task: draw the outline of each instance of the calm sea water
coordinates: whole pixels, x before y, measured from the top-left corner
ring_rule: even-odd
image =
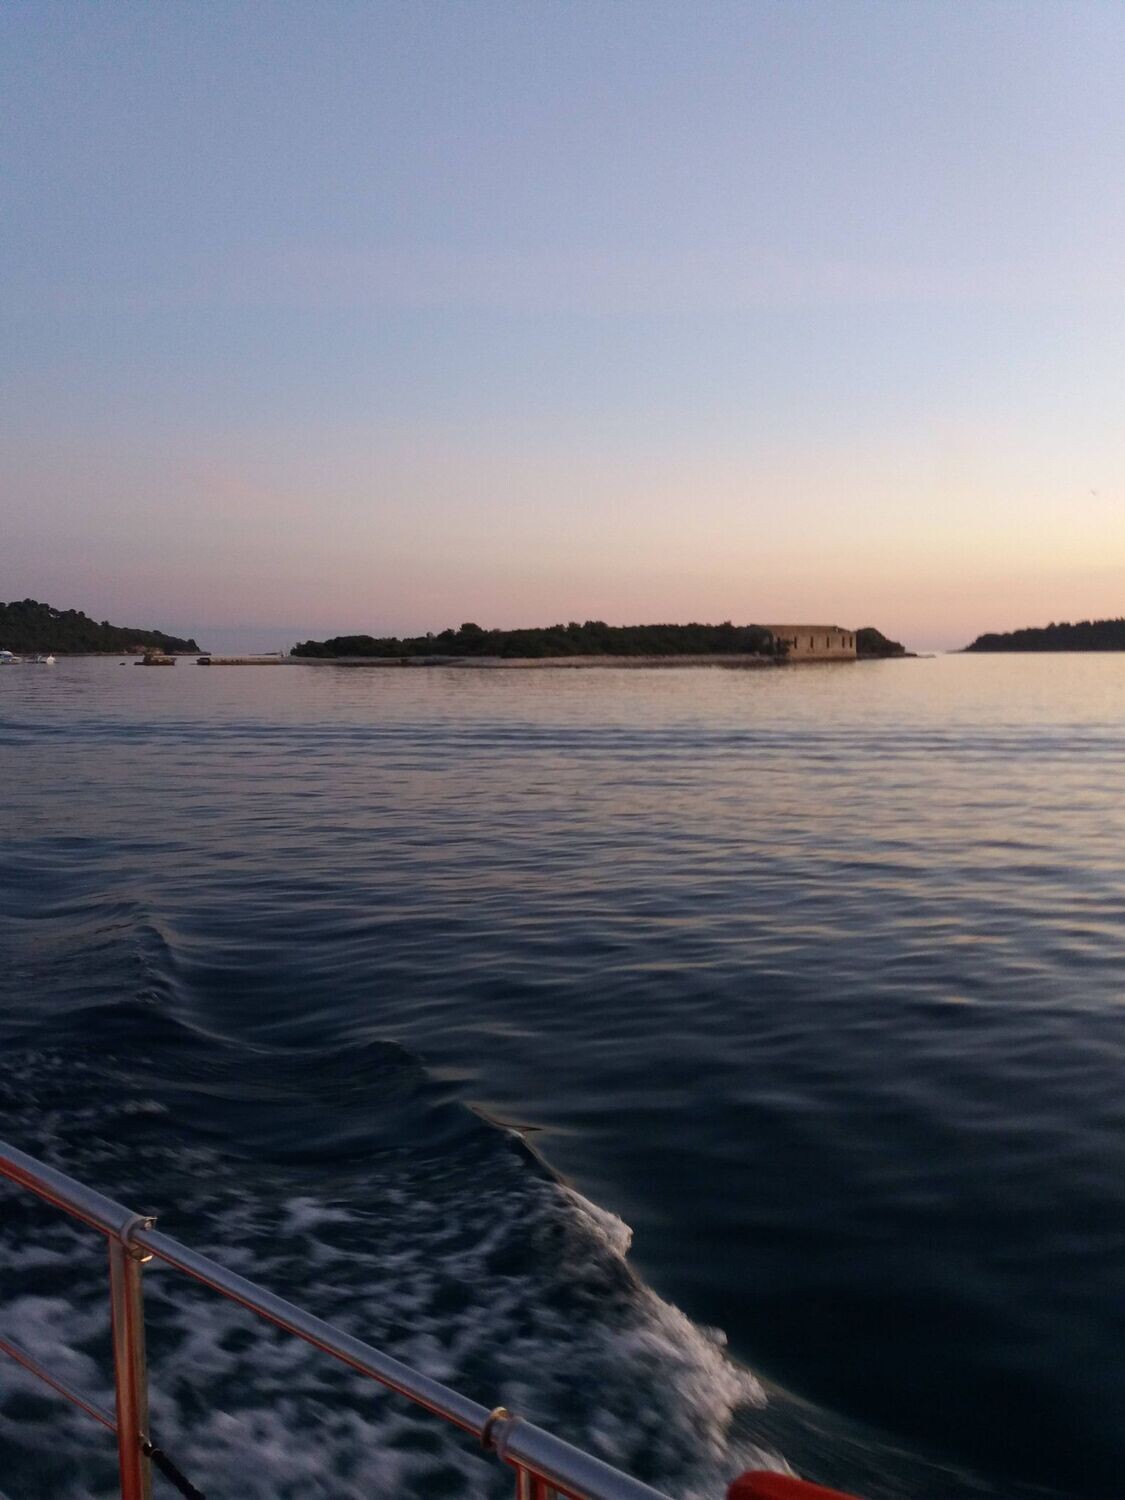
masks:
[[[3,863],[0,872],[0,1135],[160,1216],[161,1226],[492,1405],[501,1401],[678,1494],[717,1500],[729,1475],[757,1460],[879,1497],[1118,1496],[1125,1441],[1125,656],[944,659],[774,670],[556,671],[128,668],[108,659],[0,672]],[[174,1275],[151,1267],[147,1282],[157,1437],[208,1494],[259,1497],[496,1494],[492,1467],[469,1443]],[[97,1397],[109,1400],[101,1244],[13,1194],[0,1193],[0,1325]],[[0,1362],[0,1465],[11,1492],[66,1497],[112,1493],[112,1444]]]

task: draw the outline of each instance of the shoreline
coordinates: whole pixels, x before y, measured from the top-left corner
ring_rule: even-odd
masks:
[[[581,655],[560,657],[516,658],[447,656],[443,657],[289,657],[289,662],[297,664],[339,666],[349,668],[456,668],[477,667],[492,670],[581,670],[585,669],[720,666],[744,669],[768,669],[786,664],[775,659],[740,653],[716,653],[650,656]]]
[[[788,660],[743,653],[692,653],[657,655],[629,655],[599,654],[546,657],[399,656],[387,657],[335,656],[282,656],[274,654],[215,655],[205,652],[164,653],[171,662],[182,660],[196,664],[200,657],[208,657],[208,666],[330,666],[354,669],[406,668],[415,669],[452,668],[456,669],[525,670],[664,669],[710,667],[744,670],[761,670],[797,666],[845,665],[863,661],[917,659],[918,653],[907,652],[891,656],[817,657]],[[57,660],[116,659],[141,663],[141,654],[113,652],[58,652]]]

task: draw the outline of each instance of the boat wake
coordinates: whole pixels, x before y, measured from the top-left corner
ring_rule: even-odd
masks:
[[[456,1130],[442,1114],[452,1108],[413,1060],[393,1046],[371,1049],[358,1065],[366,1074],[368,1139],[336,1120],[337,1152],[307,1140],[256,1148],[220,1149],[208,1140],[207,1098],[224,1114],[235,1071],[191,1079],[203,1041],[178,1023],[157,1023],[176,1034],[126,1060],[115,1046],[126,1029],[104,1013],[74,1018],[76,1034],[94,1027],[110,1041],[97,1062],[65,1049],[31,1047],[4,1069],[0,1113],[8,1139],[133,1204],[161,1209],[161,1227],[382,1349],[491,1406],[501,1402],[642,1478],[683,1495],[714,1500],[732,1474],[748,1466],[786,1467],[753,1432],[767,1399],[756,1377],[727,1357],[720,1334],[698,1327],[644,1284],[628,1265],[628,1226],[555,1179],[515,1135],[456,1105]],[[157,1440],[205,1491],[261,1496],[369,1494],[373,1488],[474,1495],[506,1493],[511,1477],[458,1433],[156,1263],[146,1273],[152,1424]],[[6,1268],[0,1328],[91,1398],[112,1407],[104,1269],[98,1238],[23,1195],[6,1190],[0,1249]],[[113,1443],[84,1417],[41,1391],[17,1367],[0,1364],[0,1442],[24,1488],[64,1497],[115,1492]],[[317,1065],[273,1058],[243,1072],[239,1093],[268,1117],[291,1076],[307,1074],[315,1097]],[[343,1114],[356,1099],[355,1079],[344,1089]],[[125,1071],[146,1091],[120,1089]]]

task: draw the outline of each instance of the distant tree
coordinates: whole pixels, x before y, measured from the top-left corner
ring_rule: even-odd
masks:
[[[856,631],[856,651],[859,658],[901,657],[907,654],[905,648],[901,643],[891,640],[873,627],[863,627]]]

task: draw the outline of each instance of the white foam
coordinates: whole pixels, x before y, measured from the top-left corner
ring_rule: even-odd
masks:
[[[728,1358],[721,1333],[699,1327],[637,1278],[626,1260],[632,1233],[620,1218],[534,1170],[506,1144],[482,1152],[470,1170],[441,1157],[373,1164],[347,1177],[344,1198],[307,1174],[278,1173],[247,1190],[247,1177],[214,1152],[153,1147],[151,1191],[174,1174],[180,1222],[168,1226],[196,1248],[488,1406],[502,1404],[686,1500],[717,1500],[731,1476],[752,1465],[785,1469],[753,1434],[766,1395],[752,1373]],[[370,1496],[375,1491],[478,1497],[508,1495],[511,1476],[459,1433],[156,1262],[146,1272],[153,1431],[157,1440],[203,1491],[261,1500]],[[111,1407],[104,1261],[67,1221],[48,1215],[34,1241],[0,1234],[6,1276],[0,1326],[91,1398]],[[74,1478],[52,1478],[52,1495],[107,1497],[114,1493],[113,1447],[91,1422],[50,1397],[42,1423],[10,1398],[28,1393],[27,1378],[0,1360],[0,1442],[7,1453],[44,1450]],[[98,1181],[98,1151],[109,1181],[119,1157],[116,1134],[91,1133],[84,1175]],[[27,1456],[12,1471],[35,1472]]]
[[[575,1213],[602,1242],[611,1253],[624,1259],[631,1247],[633,1235],[630,1226],[617,1215],[587,1199],[571,1187],[559,1187],[561,1191],[570,1202]]]

